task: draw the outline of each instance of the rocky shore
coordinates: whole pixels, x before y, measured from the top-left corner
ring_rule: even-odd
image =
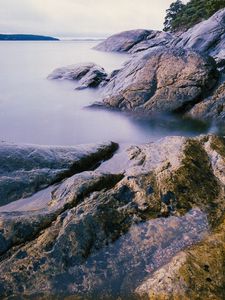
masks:
[[[225,114],[224,110],[225,54],[225,9],[222,9],[210,18],[196,25],[192,28],[178,36],[163,32],[150,30],[133,30],[120,33],[110,37],[95,47],[96,50],[129,53],[131,57],[122,68],[107,75],[102,67],[91,64],[86,72],[87,65],[72,66],[55,70],[48,78],[53,79],[62,79],[82,80],[80,87],[100,87],[102,95],[101,100],[98,105],[108,108],[145,114],[149,116],[153,113],[173,113],[215,123],[223,127]],[[79,76],[72,76],[78,72]],[[92,80],[87,74],[91,75]]]
[[[45,175],[48,194],[40,193],[35,199],[31,197],[13,202],[0,208],[0,252],[1,256],[0,269],[0,299],[68,299],[133,299],[177,299],[178,296],[184,299],[199,299],[203,288],[206,298],[222,299],[224,287],[224,247],[225,140],[216,136],[201,136],[197,138],[170,137],[148,144],[130,147],[121,152],[123,163],[116,173],[103,171],[111,160],[115,165],[119,160],[111,157],[117,148],[111,143],[82,148],[57,148],[46,151],[37,147],[32,158],[37,166],[30,164],[30,157],[24,157],[24,161],[31,169],[38,168],[49,169],[49,174],[55,173],[55,161],[60,162],[62,153],[68,153],[63,158],[63,175],[52,183]],[[13,160],[10,154],[19,149],[28,150],[26,146],[1,146],[8,155],[8,177],[18,171],[16,179],[23,180],[25,174],[18,172],[19,166]],[[38,177],[34,177],[29,186],[31,194],[33,185],[38,189]],[[98,163],[106,159],[111,159],[103,165]],[[49,153],[54,153],[54,161]],[[74,163],[71,172],[71,159]],[[15,183],[11,182],[12,191]],[[96,162],[90,165],[89,161]]]
[[[0,142],[0,299],[51,299],[108,300],[147,299],[151,300],[202,299],[224,299],[225,279],[225,137],[214,135],[202,135],[197,137],[170,136],[147,144],[128,146],[118,152],[120,145],[113,142],[106,142],[101,144],[66,147],[22,145]],[[63,80],[75,80],[81,89],[88,87],[100,89],[102,97],[101,106],[151,117],[153,113],[169,113],[201,119],[224,125],[224,64],[225,10],[221,10],[208,20],[199,24],[177,37],[167,33],[149,30],[135,30],[115,35],[98,45],[96,49],[106,51],[130,52],[130,58],[121,69],[108,74],[100,66],[90,63],[57,69],[47,78]]]

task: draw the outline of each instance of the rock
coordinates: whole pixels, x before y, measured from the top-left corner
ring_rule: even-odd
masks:
[[[106,51],[110,52],[114,51],[115,52],[126,52],[128,51],[134,46],[140,42],[147,39],[149,35],[150,35],[155,31],[151,31],[142,29],[133,30],[122,32],[118,34],[111,36],[96,46],[94,49],[102,51]]]
[[[147,50],[135,56],[120,69],[109,81],[103,91],[103,102],[106,106],[116,108],[122,110],[126,110],[142,112],[149,114],[153,112],[171,112],[184,111],[195,103],[200,101],[204,93],[209,91],[216,83],[218,77],[214,61],[210,58],[197,53],[191,50],[184,50],[176,48],[173,49],[165,47],[156,47]]]
[[[70,147],[23,145],[10,144],[3,142],[0,145],[0,205],[3,205],[20,198],[29,196],[38,191],[52,184],[81,171],[89,170],[98,165],[101,161],[110,157],[117,148],[117,145],[113,143],[108,143],[104,144]]]
[[[91,63],[87,63],[85,64],[81,64],[73,65],[66,67],[59,68],[53,71],[48,77],[48,79],[72,80],[75,80],[79,82],[79,87],[78,85],[77,89],[82,89],[90,87],[98,87],[100,83],[105,81],[107,75],[104,69],[101,67],[95,64]]]
[[[173,37],[170,33],[160,32],[162,31],[148,30],[130,30],[132,31],[127,31],[111,36],[104,41],[99,44],[95,47],[96,50],[112,52],[123,52],[134,53],[148,49],[153,47],[165,45],[171,41]]]
[[[158,270],[142,283],[136,290],[136,292],[141,298],[155,300],[161,299],[165,300],[186,299],[224,299],[225,281],[224,271],[225,263],[225,220],[209,237],[208,237],[198,245],[178,254],[166,265]]]
[[[44,208],[33,211],[7,211],[0,213],[0,238],[1,242],[0,277],[0,295],[1,299],[13,297],[19,299],[67,299],[71,297],[82,299],[135,299],[135,289],[137,296],[150,293],[149,287],[153,287],[152,291],[161,296],[161,290],[171,297],[193,293],[191,299],[198,299],[199,291],[204,287],[204,298],[209,299],[219,295],[223,289],[223,246],[224,233],[220,228],[224,218],[225,206],[224,200],[225,192],[225,140],[215,136],[202,136],[197,138],[170,137],[145,145],[133,146],[125,151],[123,159],[126,164],[126,171],[122,170],[123,166],[119,166],[117,174],[103,173],[100,166],[97,170],[82,172],[54,185]],[[212,242],[213,252],[209,246],[207,235],[213,227]],[[204,272],[198,269],[203,264]],[[190,293],[185,287],[191,287]],[[212,275],[207,272],[212,268]],[[180,287],[178,295],[176,287]],[[194,282],[188,279],[194,277]],[[202,247],[200,242],[207,246]],[[204,273],[206,277],[199,276]],[[162,273],[164,278],[161,283]],[[194,250],[188,250],[192,246]]]
[[[173,35],[169,33],[157,31],[152,31],[152,34],[149,35],[146,40],[140,42],[132,47],[128,52],[129,53],[135,53],[146,50],[150,48],[156,47],[159,46],[169,45],[173,38]]]
[[[191,48],[210,55],[216,59],[219,64],[225,60],[225,54],[224,50],[225,44],[225,9],[222,9],[213,15],[211,18],[196,25],[185,32],[176,39],[172,44],[178,47]]]
[[[196,119],[205,120],[221,126],[223,126],[225,119],[225,83],[224,81],[213,91],[212,96],[211,96],[197,104],[187,113],[187,116],[189,116]]]

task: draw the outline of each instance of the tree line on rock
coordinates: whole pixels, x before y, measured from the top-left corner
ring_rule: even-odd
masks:
[[[186,30],[198,23],[209,18],[217,11],[225,7],[225,0],[191,0],[185,5],[181,0],[177,0],[173,2],[167,10],[164,25],[164,31],[168,31],[175,32],[182,30]]]

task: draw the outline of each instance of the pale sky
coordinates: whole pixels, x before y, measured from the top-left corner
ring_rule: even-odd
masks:
[[[66,36],[70,37],[83,36],[104,36],[125,30],[141,28],[152,29],[162,29],[166,10],[173,1],[171,0],[0,0],[0,33],[27,33],[42,34],[56,36]]]

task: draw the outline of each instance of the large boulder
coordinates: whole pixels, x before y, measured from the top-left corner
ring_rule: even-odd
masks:
[[[14,201],[22,197],[26,197],[54,183],[83,170],[89,170],[98,165],[101,161],[110,157],[117,148],[117,145],[113,143],[108,143],[96,145],[87,145],[71,147],[44,146],[32,145],[22,145],[10,144],[2,141],[0,144],[0,205],[3,205],[12,201]]]
[[[172,49],[165,47],[156,47],[147,50],[133,57],[130,61],[125,64],[123,68],[115,73],[110,79],[103,92],[103,103],[107,106],[123,110],[141,111],[146,113],[157,112],[172,112],[185,110],[190,106],[197,102],[201,101],[203,95],[211,89],[216,84],[218,75],[214,61],[210,57],[204,56],[191,50],[183,50],[179,48]]]
[[[114,166],[119,162],[117,174],[105,174],[102,169],[109,168],[110,161],[99,167],[96,171],[77,174],[53,187],[45,208],[38,210],[13,211],[6,207],[0,215],[1,258],[0,263],[0,298],[31,299],[132,299],[136,295],[141,295],[156,291],[160,297],[161,286],[166,287],[161,293],[173,299],[180,295],[185,299],[190,292],[186,287],[191,286],[192,299],[199,299],[199,290],[204,287],[204,299],[220,299],[224,286],[223,275],[224,251],[222,245],[224,238],[221,234],[213,235],[213,240],[210,245],[207,240],[204,248],[195,245],[206,238],[211,229],[220,230],[220,224],[224,218],[225,206],[224,200],[225,182],[225,140],[213,136],[204,136],[197,138],[170,137],[145,145],[133,146],[121,153],[122,165],[119,153],[112,161]],[[171,270],[167,265],[188,250],[190,246],[202,248],[188,257],[188,266],[180,271],[181,276],[176,275],[178,268]],[[156,274],[164,269],[165,280]],[[176,289],[178,285],[180,289],[178,294]],[[182,261],[184,266],[186,256]],[[188,284],[183,284],[185,279]],[[126,165],[126,171],[122,170]],[[176,281],[176,285],[170,284]],[[191,278],[195,280],[193,284]]]
[[[154,30],[144,30],[138,29],[140,30],[132,30],[119,33],[111,36],[96,46],[95,47],[96,50],[112,52],[123,52],[134,53],[148,49],[154,47],[168,44],[173,38],[172,34]]]
[[[104,69],[101,67],[93,63],[85,63],[81,64],[73,65],[69,66],[55,69],[48,77],[48,79],[69,80],[73,80],[78,82],[79,84],[77,88],[78,89],[82,89],[90,87],[98,87],[100,83],[101,83],[106,80],[107,75]]]
[[[185,32],[178,38],[172,44],[178,47],[191,48],[210,55],[214,57],[217,61],[220,66],[225,60],[225,54],[224,50],[225,46],[225,9],[222,9],[213,15],[211,18],[196,25]]]

